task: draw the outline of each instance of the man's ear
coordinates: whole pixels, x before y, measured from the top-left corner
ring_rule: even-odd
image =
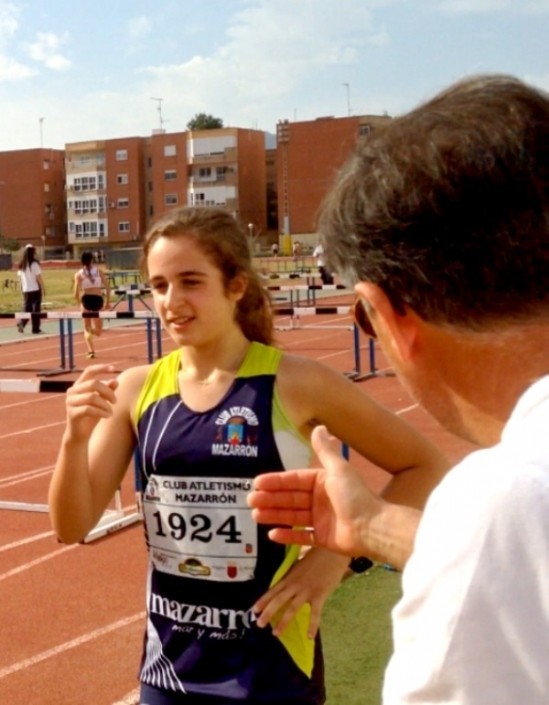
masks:
[[[417,342],[419,330],[421,326],[421,319],[407,306],[404,314],[397,312],[385,292],[376,284],[369,282],[360,282],[355,287],[356,293],[369,304],[368,314],[381,342],[384,346],[389,345],[394,352],[403,360],[409,360],[413,353]]]

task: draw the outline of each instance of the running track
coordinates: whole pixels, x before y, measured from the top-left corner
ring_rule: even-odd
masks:
[[[83,545],[66,546],[55,541],[46,512],[0,510],[0,704],[5,705],[132,705],[136,702],[138,669],[144,620],[144,585],[146,558],[140,522],[100,540]],[[46,504],[47,490],[64,424],[64,395],[0,393],[0,501]],[[342,372],[354,370],[353,341],[350,316],[340,315],[302,319],[302,325],[313,324],[321,329],[302,328],[277,333],[282,348],[321,360]],[[408,397],[394,377],[380,375],[358,384],[369,394],[404,417],[444,449],[451,459],[458,460],[472,447],[444,432]],[[26,334],[24,342],[0,345],[0,379],[35,377],[37,370],[55,369],[59,364],[59,342],[57,336],[36,338]],[[97,362],[111,362],[119,369],[147,362],[144,325],[140,324],[117,329],[107,324],[104,336],[97,342]],[[132,513],[135,500],[130,471],[121,492],[125,511]],[[82,334],[75,334],[75,361],[79,370],[87,364]],[[386,474],[351,456],[370,473],[374,486],[381,487],[386,480]],[[363,372],[368,370],[368,342],[361,338]],[[382,354],[376,350],[376,368],[382,373],[386,368]],[[170,349],[170,343],[163,337],[164,352]],[[59,379],[74,379],[75,374],[67,374]],[[337,323],[342,329],[326,328]],[[2,327],[14,324],[2,320]],[[282,326],[289,321],[276,319]]]

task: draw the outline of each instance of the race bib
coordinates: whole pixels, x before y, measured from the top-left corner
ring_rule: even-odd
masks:
[[[246,478],[231,478],[175,477],[154,475],[148,482],[143,499],[143,511],[146,524],[151,559],[155,568],[159,571],[173,575],[217,581],[244,581],[253,579],[257,558],[257,526],[246,503],[246,498],[252,486],[251,480]]]

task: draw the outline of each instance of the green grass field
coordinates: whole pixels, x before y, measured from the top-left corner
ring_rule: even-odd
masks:
[[[57,310],[75,306],[75,301],[72,291],[74,274],[77,270],[63,268],[57,269],[46,268],[42,270],[46,288],[45,307],[49,310]],[[22,295],[19,289],[19,278],[16,271],[2,271],[0,275],[0,312],[11,313],[22,310]],[[283,274],[296,270],[296,264],[291,257],[270,258],[266,257],[254,258],[255,267],[263,274]],[[299,267],[304,267],[314,274],[316,269],[312,258],[302,257],[298,263]],[[14,286],[6,285],[7,281],[18,285]]]
[[[49,310],[57,310],[76,305],[73,293],[73,280],[75,272],[69,269],[44,269],[43,276],[46,288],[46,296],[44,300]],[[21,311],[23,298],[19,288],[19,277],[15,271],[0,272],[0,312],[14,312]],[[8,281],[17,283],[17,288],[4,285]]]
[[[383,674],[392,649],[392,639],[390,623],[390,611],[401,595],[401,575],[378,565],[366,573],[349,578],[330,597],[325,607],[321,624],[321,630],[324,647],[328,705],[380,705]]]

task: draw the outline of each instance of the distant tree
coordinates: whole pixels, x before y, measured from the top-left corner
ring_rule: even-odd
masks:
[[[4,252],[4,251],[13,253],[20,249],[21,245],[17,239],[9,239],[4,237],[0,230],[0,252]]]
[[[223,127],[223,120],[206,113],[197,113],[187,124],[187,129],[191,131],[196,130],[206,130],[219,128]]]

